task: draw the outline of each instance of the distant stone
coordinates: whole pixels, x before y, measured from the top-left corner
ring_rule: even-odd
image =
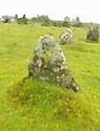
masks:
[[[29,73],[29,77],[31,77],[36,78],[40,80],[49,82],[54,84],[63,88],[69,88],[75,90],[73,91],[78,91],[79,89],[78,85],[77,84],[71,74],[69,70],[67,65],[66,64],[66,59],[62,50],[59,44],[60,43],[55,42],[53,38],[54,37],[48,36],[44,36],[39,39],[39,42],[37,48],[35,50],[33,58],[30,63],[28,67]]]
[[[62,33],[60,37],[60,40],[61,44],[73,44],[73,34],[71,29],[68,29]]]
[[[99,40],[99,30],[97,26],[93,26],[93,28],[92,26],[88,32],[87,36],[87,40],[94,41],[94,42],[98,42]]]

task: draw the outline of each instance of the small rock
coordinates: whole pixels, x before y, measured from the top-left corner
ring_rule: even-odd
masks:
[[[62,33],[60,37],[60,40],[61,44],[73,44],[73,34],[71,29],[68,29]]]

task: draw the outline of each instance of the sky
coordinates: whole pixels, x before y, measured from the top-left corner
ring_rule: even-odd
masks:
[[[17,14],[21,17],[24,13],[25,15],[26,13],[27,17],[34,17],[38,15],[48,15],[51,19],[58,20],[63,20],[65,16],[67,16],[73,19],[74,18],[78,16],[80,17],[81,21],[88,22],[96,22],[100,23],[100,0],[0,0],[0,16],[5,15],[13,15]]]

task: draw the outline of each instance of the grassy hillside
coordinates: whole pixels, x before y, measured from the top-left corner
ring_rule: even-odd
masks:
[[[81,92],[75,93],[69,90],[62,90],[47,83],[43,83],[36,80],[31,79],[26,81],[23,85],[22,91],[18,88],[15,90],[17,83],[21,81],[23,77],[27,76],[27,66],[32,56],[34,48],[37,43],[37,39],[42,35],[46,34],[50,34],[54,36],[56,40],[59,40],[59,35],[63,29],[61,28],[47,27],[43,27],[36,25],[27,25],[5,24],[0,24],[0,130],[3,131],[52,131],[100,131],[100,123],[99,125],[100,117],[100,58],[100,43],[89,43],[85,42],[86,29],[80,29],[74,28],[75,45],[66,45],[62,46],[67,59],[68,59],[68,64],[81,88]],[[13,99],[9,99],[11,94],[7,91],[12,89],[12,85],[15,85],[15,89],[13,86],[13,94],[14,96],[18,91],[19,97],[13,97]]]

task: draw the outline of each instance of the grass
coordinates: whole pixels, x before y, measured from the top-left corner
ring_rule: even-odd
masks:
[[[62,48],[68,60],[68,64],[72,72],[75,77],[81,88],[81,92],[75,93],[69,90],[62,90],[48,83],[43,83],[39,81],[30,79],[25,82],[22,86],[22,88],[20,91],[20,84],[18,86],[17,83],[23,83],[22,82],[23,77],[27,76],[27,66],[32,56],[35,47],[37,43],[37,39],[42,35],[49,34],[54,36],[56,40],[59,40],[59,35],[65,28],[43,27],[36,25],[26,25],[8,24],[4,24],[0,23],[0,130],[3,131],[52,131],[96,131],[100,131],[100,94],[100,49],[100,43],[90,43],[85,41],[85,37],[87,30],[83,28],[80,29],[76,28],[73,29],[75,37],[75,45],[63,45]],[[7,91],[12,90],[13,84],[14,85],[12,94]],[[13,99],[10,99],[10,95],[14,95]],[[16,88],[16,84],[18,88]]]

